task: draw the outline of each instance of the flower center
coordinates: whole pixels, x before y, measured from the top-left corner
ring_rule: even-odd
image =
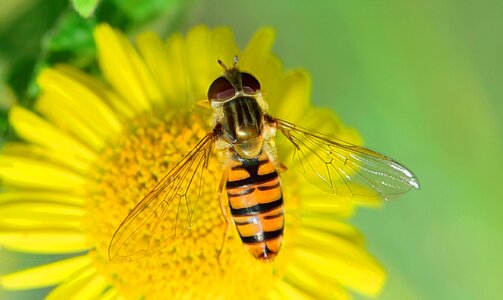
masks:
[[[142,116],[135,119],[121,137],[104,149],[93,173],[94,182],[89,196],[87,225],[86,230],[97,248],[92,253],[96,267],[126,298],[168,299],[217,299],[246,298],[250,295],[257,295],[260,299],[265,296],[278,277],[278,270],[283,264],[278,257],[274,263],[264,263],[256,260],[244,249],[233,225],[229,224],[229,237],[219,257],[227,223],[222,215],[218,199],[201,202],[211,203],[202,217],[192,222],[191,230],[166,246],[164,250],[142,259],[125,262],[111,262],[108,258],[108,246],[115,230],[128,213],[150,190],[159,178],[175,164],[210,130],[201,116],[186,114],[170,114],[163,121],[151,116]],[[147,234],[147,228],[139,228]],[[201,195],[201,197],[212,197],[213,195]],[[216,174],[222,173],[216,168]]]

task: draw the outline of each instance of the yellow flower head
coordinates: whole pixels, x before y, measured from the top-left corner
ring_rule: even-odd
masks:
[[[303,70],[284,71],[278,59],[270,53],[275,34],[268,27],[257,31],[243,51],[237,47],[230,29],[197,26],[185,36],[174,34],[165,42],[152,32],[139,35],[135,48],[124,35],[106,25],[99,25],[95,31],[99,62],[104,78],[103,82],[67,65],[60,65],[43,71],[38,78],[42,92],[35,105],[35,113],[18,106],[11,109],[9,122],[23,142],[6,144],[0,156],[0,175],[3,191],[0,197],[0,244],[7,249],[40,255],[49,254],[76,253],[73,257],[0,277],[0,286],[11,291],[56,285],[47,299],[233,299],[302,299],[349,298],[347,287],[366,295],[375,295],[380,291],[385,277],[384,272],[366,251],[360,234],[344,221],[354,210],[355,202],[350,198],[327,199],[328,195],[299,178],[297,173],[290,171],[282,175],[286,214],[285,239],[281,252],[272,264],[260,262],[246,252],[236,232],[232,229],[223,249],[221,249],[226,224],[217,201],[211,201],[199,218],[192,221],[191,229],[163,249],[146,257],[125,261],[109,261],[108,247],[114,232],[127,214],[165,172],[174,166],[211,128],[211,111],[193,104],[206,98],[207,89],[213,80],[222,74],[222,69],[216,62],[219,58],[228,66],[238,54],[240,68],[259,78],[271,114],[323,132],[329,132],[352,143],[360,142],[357,134],[343,126],[330,111],[314,108],[309,104],[310,78]],[[278,155],[282,161],[291,155],[292,147],[278,139]],[[204,178],[206,188],[200,197],[212,197],[217,178]],[[171,226],[171,219],[158,226]],[[214,165],[215,174],[221,171]],[[149,230],[140,226],[138,230]]]

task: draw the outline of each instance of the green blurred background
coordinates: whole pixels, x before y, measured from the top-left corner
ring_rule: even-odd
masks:
[[[370,251],[379,259],[388,271],[389,279],[379,299],[501,299],[503,292],[503,177],[501,173],[503,164],[503,2],[491,0],[481,1],[428,0],[420,1],[240,1],[222,0],[177,2],[164,0],[149,1],[159,6],[155,10],[148,7],[139,12],[133,8],[148,1],[103,1],[91,21],[81,22],[75,13],[70,19],[82,26],[85,38],[86,26],[100,20],[107,20],[133,34],[143,28],[152,28],[165,35],[171,29],[186,30],[194,24],[231,25],[242,46],[258,27],[269,24],[278,30],[275,50],[287,67],[305,67],[313,74],[313,103],[334,109],[347,124],[358,129],[369,147],[393,157],[413,170],[421,181],[422,189],[408,194],[398,200],[387,203],[380,211],[361,209],[353,222],[365,233]],[[78,51],[69,46],[79,44],[74,41],[64,43],[47,37],[47,30],[52,29],[52,36],[58,36],[57,25],[68,21],[60,15],[71,10],[65,1],[45,1],[23,0],[0,4],[0,70],[3,80],[13,87],[20,102],[30,105],[30,96],[37,92],[35,86],[28,90],[18,78],[25,78],[30,65],[41,66],[60,59],[68,59],[93,73],[95,66],[89,58],[93,56],[92,42],[85,41]],[[46,14],[45,27],[29,30],[30,24],[16,23],[20,16],[33,10],[33,15]],[[0,273],[7,273],[17,263],[33,264],[4,251],[0,253]],[[6,107],[13,98],[3,87],[2,105]],[[0,293],[0,297],[28,297],[25,293]],[[1,128],[4,138],[11,134],[3,122]],[[14,57],[9,51],[20,48],[19,52]],[[42,36],[45,46],[40,48]]]

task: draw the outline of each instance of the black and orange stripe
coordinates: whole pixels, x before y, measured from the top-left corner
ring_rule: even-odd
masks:
[[[239,234],[245,246],[254,257],[265,261],[269,261],[273,259],[279,251],[282,240],[284,224],[284,214],[282,193],[278,174],[274,165],[264,152],[259,157],[251,159],[244,159],[237,156],[233,158],[228,175],[226,187],[232,216]]]

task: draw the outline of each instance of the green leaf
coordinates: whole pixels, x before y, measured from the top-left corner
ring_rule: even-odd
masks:
[[[74,11],[69,9],[61,14],[59,20],[42,40],[42,50],[34,69],[34,74],[38,74],[40,70],[54,63],[59,63],[64,62],[85,70],[91,70],[95,69],[95,46],[93,38],[93,29],[96,23],[95,19],[84,19]],[[28,87],[27,94],[33,99],[38,92],[38,87],[33,79]]]
[[[171,9],[171,8],[180,1],[174,0],[153,0],[149,1],[139,0],[114,0],[114,2],[119,9],[130,19],[134,22],[144,22],[149,19],[165,10]]]
[[[72,3],[74,8],[81,16],[85,18],[89,18],[94,12],[99,4],[100,0],[71,0]]]
[[[184,10],[191,1],[175,0],[109,0],[105,1],[95,0],[71,0],[72,6],[68,5],[70,1],[66,0],[25,0],[32,1],[30,6],[10,19],[0,29],[0,75],[7,85],[12,88],[21,104],[30,107],[39,91],[35,79],[40,70],[55,63],[65,62],[91,73],[97,73],[97,63],[95,59],[95,47],[92,34],[93,27],[98,23],[106,22],[123,31],[130,34],[146,29],[153,30],[165,34],[177,27],[184,14]],[[84,18],[85,13],[92,17]]]
[[[6,112],[0,112],[0,148],[7,141],[12,139],[13,133],[8,122],[8,116]]]
[[[12,134],[9,126],[8,119],[8,112],[12,106],[14,106],[17,102],[17,100],[13,90],[2,82],[0,84],[0,148],[6,140],[11,138]]]
[[[46,35],[43,40],[43,49],[49,53],[62,52],[69,52],[88,53],[94,49],[94,44],[92,32],[93,28],[95,25],[95,21],[83,19],[73,11],[66,11],[60,18],[60,19],[56,25],[50,32],[50,34]]]
[[[40,41],[52,27],[62,11],[66,10],[68,6],[67,0],[34,0],[19,13],[11,12],[9,14],[14,16],[4,26],[0,28],[0,63],[2,66],[2,72],[1,76],[6,85],[12,88],[21,103],[25,103],[26,94],[26,90],[32,78],[35,64],[42,51]]]

